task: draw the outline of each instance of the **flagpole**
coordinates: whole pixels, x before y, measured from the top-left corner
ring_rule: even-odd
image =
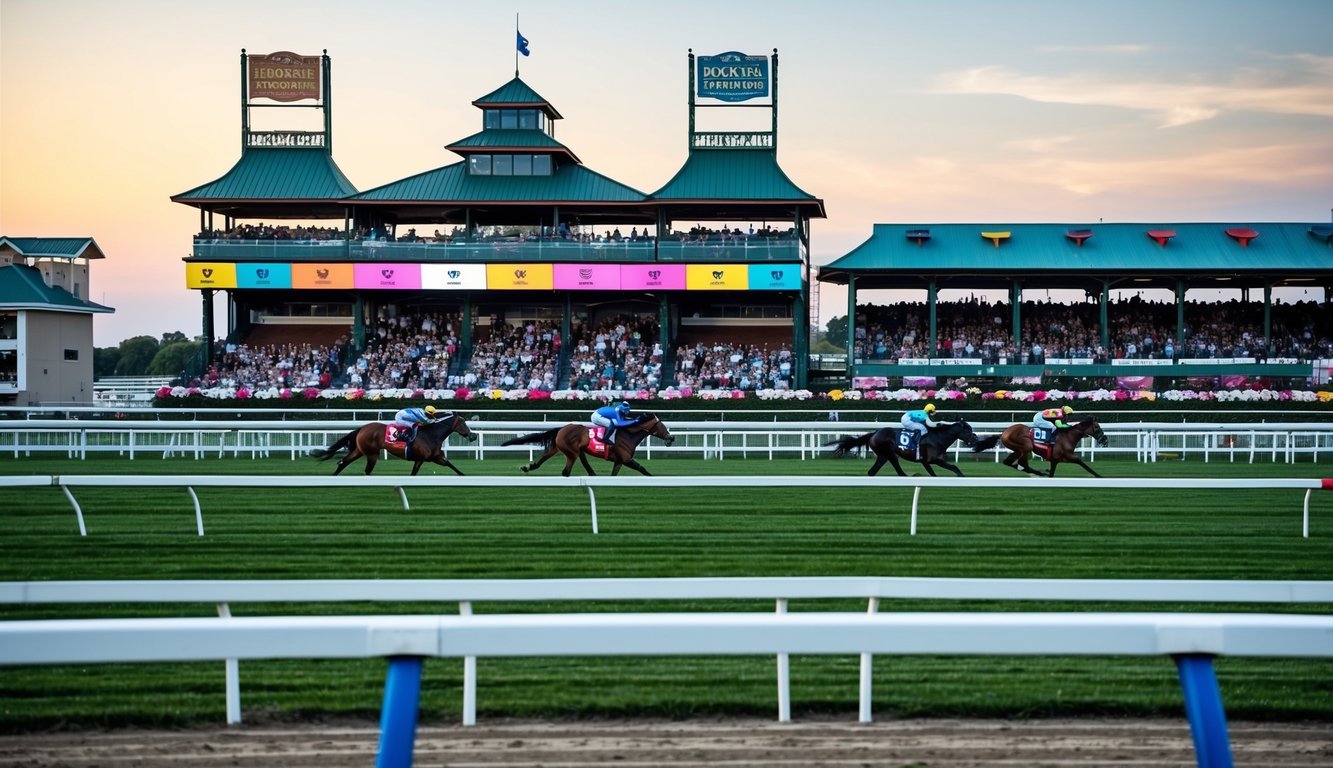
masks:
[[[519,78],[519,53],[517,45],[515,47],[515,77]],[[516,11],[515,19],[516,41],[520,33],[519,15]]]

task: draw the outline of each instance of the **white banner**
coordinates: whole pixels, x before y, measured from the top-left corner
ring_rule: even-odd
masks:
[[[421,280],[422,288],[432,290],[455,290],[468,289],[485,290],[487,285],[486,265],[474,263],[460,264],[432,264],[421,265]]]
[[[930,365],[935,366],[945,366],[968,365],[978,366],[982,364],[982,360],[978,358],[937,358],[930,360]]]
[[[1169,359],[1113,359],[1110,363],[1114,366],[1171,366],[1174,362]],[[1214,362],[1212,361],[1199,361],[1202,362]]]

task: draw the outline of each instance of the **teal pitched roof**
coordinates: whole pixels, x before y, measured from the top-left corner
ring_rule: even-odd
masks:
[[[793,183],[777,163],[776,152],[772,150],[694,149],[682,167],[661,189],[651,194],[654,199],[665,202],[676,200],[726,200],[801,201],[819,205],[819,217],[824,217],[822,202]]]
[[[645,194],[581,165],[567,164],[559,166],[551,176],[484,176],[468,175],[465,162],[459,162],[372,189],[350,198],[350,202],[376,202],[505,203],[554,205],[572,203],[641,203],[645,201]]]
[[[358,191],[337,166],[330,153],[321,147],[308,148],[251,148],[244,152],[238,162],[221,178],[171,197],[172,201],[242,217],[274,215],[271,205],[258,210],[253,206],[278,201],[295,204],[291,217],[299,217],[320,212],[326,215],[339,215],[343,208],[340,200]]]
[[[563,154],[578,162],[578,158],[567,147],[544,132],[536,129],[487,129],[450,144],[445,149],[464,155],[469,154],[468,150],[482,150],[493,151],[500,150],[515,151],[556,150],[553,152],[541,152],[545,154]]]
[[[92,238],[84,237],[52,238],[28,237],[12,237],[0,236],[0,247],[7,245],[20,255],[27,258],[62,258],[73,259],[78,258],[99,259],[106,257]]]
[[[847,284],[849,274],[855,274],[860,286],[863,277],[949,275],[1066,275],[1219,276],[1236,275],[1298,276],[1328,274],[1333,270],[1333,247],[1319,225],[1292,223],[1192,223],[1038,224],[875,224],[870,238],[845,255],[819,269],[820,281]],[[1245,245],[1226,232],[1230,229],[1252,229],[1258,234]],[[1175,231],[1163,245],[1146,233],[1150,231]],[[1010,233],[998,244],[981,233]],[[1091,232],[1080,245],[1071,234]]]
[[[537,93],[517,76],[510,81],[488,94],[473,101],[472,104],[480,108],[499,107],[527,107],[542,108],[550,119],[562,119],[562,117],[550,102]]]
[[[45,282],[40,271],[33,267],[18,264],[0,267],[0,309],[32,309],[50,311],[85,313],[113,313],[113,308],[76,298],[63,288],[49,286]]]

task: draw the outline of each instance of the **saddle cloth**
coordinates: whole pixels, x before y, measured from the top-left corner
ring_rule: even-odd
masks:
[[[587,426],[590,440],[587,452],[599,458],[605,459],[608,457],[609,445],[604,441],[606,428],[598,426]]]
[[[398,437],[398,428],[394,425],[390,424],[385,426],[384,442],[389,443],[403,443],[404,441]]]
[[[1034,427],[1030,429],[1034,453],[1045,460],[1049,460],[1052,448],[1053,437],[1055,433],[1054,430],[1048,430]]]
[[[898,441],[898,446],[906,451],[915,451],[919,439],[919,435],[915,430],[904,429],[899,432]]]

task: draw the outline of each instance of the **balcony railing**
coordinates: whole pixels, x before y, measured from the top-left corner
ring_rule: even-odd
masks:
[[[240,261],[268,260],[300,262],[344,261],[451,262],[531,261],[538,262],[581,261],[625,262],[782,262],[805,261],[805,254],[800,242],[794,239],[752,238],[726,241],[632,240],[594,242],[558,239],[500,239],[442,242],[429,241],[335,240],[302,241],[280,240],[195,240],[192,257],[199,260]]]

